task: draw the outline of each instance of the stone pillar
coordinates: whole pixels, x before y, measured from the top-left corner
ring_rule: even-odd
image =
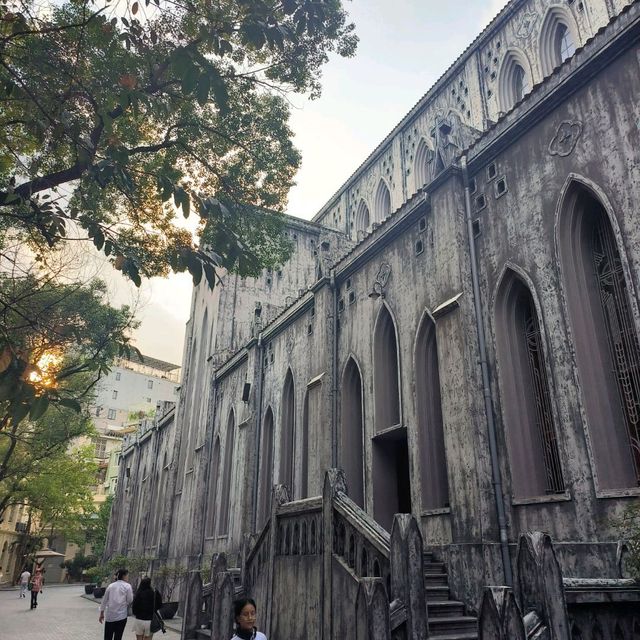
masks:
[[[478,624],[478,640],[527,640],[522,615],[518,606],[512,588],[503,586],[485,587],[482,600]]]
[[[234,623],[233,612],[234,590],[232,574],[226,570],[217,574],[214,583],[214,605],[211,629],[211,640],[229,640],[233,635],[233,627]]]
[[[361,578],[356,603],[356,640],[391,640],[389,599],[382,578]]]
[[[405,604],[408,615],[407,624],[408,640],[422,640],[429,637],[423,564],[423,541],[419,526],[413,514],[395,514],[392,526],[390,548],[391,582],[391,599],[399,599]]]
[[[323,595],[322,602],[322,632],[319,640],[330,640],[334,637],[332,633],[333,625],[333,596],[332,581],[333,569],[332,565],[333,557],[333,499],[338,491],[346,493],[346,485],[344,473],[341,469],[328,469],[325,474],[323,489],[323,510],[322,514],[323,532],[322,541],[323,545],[322,554],[323,563],[322,584],[322,591]]]
[[[278,533],[278,523],[277,514],[279,506],[290,501],[289,490],[285,485],[275,485],[273,488],[271,507],[270,524],[271,534],[269,542],[268,571],[267,583],[268,587],[268,591],[266,613],[265,628],[267,637],[271,636],[271,626],[273,597],[274,567],[275,559],[279,542]]]
[[[222,553],[217,553],[212,556],[210,567],[208,580],[210,587],[210,593],[207,598],[206,609],[209,618],[211,629],[214,629],[214,621],[216,606],[216,583],[217,577],[220,573],[224,573],[228,570],[226,554]]]
[[[191,571],[188,576],[183,616],[181,638],[183,640],[194,640],[197,636],[197,631],[200,626],[200,618],[202,610],[202,581],[199,571]]]
[[[570,636],[569,625],[562,578],[562,572],[554,552],[550,535],[540,532],[526,532],[520,536],[517,558],[518,584],[521,608],[524,615],[535,611],[549,630],[551,640],[569,640]]]

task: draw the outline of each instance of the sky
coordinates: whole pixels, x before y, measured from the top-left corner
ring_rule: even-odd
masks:
[[[345,5],[355,25],[360,41],[355,57],[348,59],[332,57],[323,72],[323,92],[319,99],[310,102],[303,96],[291,96],[292,113],[291,125],[295,135],[295,143],[302,154],[302,165],[296,177],[296,185],[290,192],[287,213],[309,220],[323,206],[374,149],[501,9],[507,0],[346,0]],[[112,302],[135,304],[141,324],[135,335],[135,344],[145,354],[181,365],[185,325],[189,317],[192,285],[190,275],[180,274],[163,279],[155,278],[143,284],[139,291],[118,276],[109,277]]]

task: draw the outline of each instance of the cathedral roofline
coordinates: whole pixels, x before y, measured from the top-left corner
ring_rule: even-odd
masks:
[[[581,88],[591,78],[634,45],[640,37],[640,0],[635,0],[626,6],[604,26],[575,51],[574,55],[555,68],[552,73],[542,81],[533,86],[530,92],[526,95],[486,130],[468,147],[458,157],[466,154],[471,174],[479,162],[485,163],[497,155],[506,147],[512,145],[515,137],[520,137],[530,129],[551,110]]]
[[[528,0],[510,0],[490,22],[449,66],[443,73],[391,131],[373,150],[348,178],[341,185],[313,217],[314,222],[326,214],[335,204],[348,185],[362,175],[375,160],[381,151],[416,118],[431,101],[435,100],[441,89],[455,76],[459,69],[473,54],[476,50],[484,45],[494,31],[502,26]]]

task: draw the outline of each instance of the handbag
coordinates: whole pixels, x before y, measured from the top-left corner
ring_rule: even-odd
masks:
[[[155,602],[156,602],[155,593],[154,589],[153,609],[154,609],[152,617],[150,624],[150,633],[155,633],[161,630],[163,634],[166,633],[165,625],[161,615],[156,609]]]

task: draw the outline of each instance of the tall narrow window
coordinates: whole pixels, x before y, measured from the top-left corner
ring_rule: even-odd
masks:
[[[283,390],[282,403],[281,438],[280,453],[280,482],[288,487],[291,496],[294,496],[293,470],[293,466],[295,435],[295,393],[292,371],[288,369],[286,376]]]
[[[216,436],[213,449],[209,478],[210,484],[208,494],[209,498],[208,505],[206,535],[210,537],[214,535],[215,529],[215,524],[216,508],[219,499],[218,492],[218,480],[220,461],[220,437]]]
[[[430,181],[430,167],[433,155],[433,153],[422,138],[415,153],[414,167],[415,183],[416,191]]]
[[[259,463],[260,467],[260,496],[258,508],[258,518],[259,526],[263,526],[270,516],[273,479],[273,453],[274,431],[274,419],[271,407],[269,407],[265,415],[262,432],[261,455]]]
[[[309,411],[310,411],[309,402],[310,391],[308,389],[305,394],[303,406],[303,416],[300,443],[301,470],[300,483],[300,493],[299,497],[303,499],[309,497],[308,493],[309,483],[309,425],[310,420]]]
[[[341,425],[339,463],[345,472],[349,495],[354,502],[364,509],[364,448],[363,443],[364,435],[362,381],[359,368],[354,360],[350,358],[344,371],[342,383],[341,404]]]
[[[235,427],[235,420],[233,410],[229,415],[224,446],[224,462],[222,482],[220,497],[220,507],[218,527],[218,535],[227,535],[229,531],[230,496],[232,489],[231,483],[232,479],[233,462]]]
[[[549,7],[540,30],[540,62],[544,76],[551,74],[553,70],[574,54],[579,40],[578,28],[570,11],[561,5],[556,4]]]
[[[564,487],[541,331],[533,299],[528,288],[514,272],[509,270],[503,278],[498,293],[496,307],[496,328],[499,361],[501,372],[502,397],[512,475],[513,495],[517,498],[525,498],[564,492]]]
[[[586,409],[592,450],[595,459],[599,488],[604,489],[627,488],[640,485],[640,349],[636,328],[631,310],[630,298],[634,295],[626,279],[620,252],[606,211],[593,192],[575,182],[567,191],[559,227],[561,258],[567,302],[573,335],[583,397]]]
[[[387,307],[383,306],[378,317],[375,329],[373,346],[374,350],[375,416],[375,423],[376,431],[381,431],[400,424],[399,377],[398,355],[395,325]]]
[[[499,79],[499,88],[501,108],[504,111],[508,111],[528,93],[531,88],[531,76],[528,70],[530,67],[523,53],[517,50],[510,50],[505,56],[501,67]]]
[[[561,63],[573,55],[575,51],[575,44],[571,33],[566,25],[560,23],[557,27],[555,37],[554,47],[557,61]]]
[[[416,397],[420,450],[422,497],[422,505],[425,510],[449,507],[449,497],[441,400],[439,370],[436,337],[436,328],[434,322],[426,315],[418,332],[416,347]]]
[[[384,180],[380,180],[376,194],[375,201],[375,219],[379,222],[387,218],[391,213],[391,209],[390,192]]]
[[[359,240],[363,238],[369,228],[370,222],[370,217],[369,210],[364,200],[361,200],[356,211],[355,218],[355,223],[356,239]]]

